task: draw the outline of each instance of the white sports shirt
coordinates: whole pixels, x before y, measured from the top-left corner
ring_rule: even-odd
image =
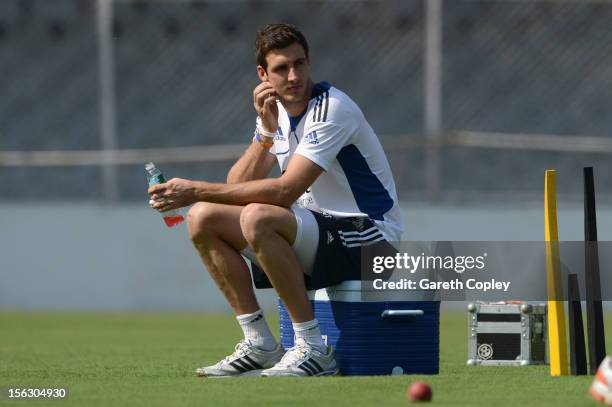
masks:
[[[276,155],[281,171],[285,171],[291,158],[296,154],[303,156],[320,166],[324,171],[311,186],[296,202],[297,206],[318,212],[327,213],[339,217],[367,216],[373,220],[388,241],[399,241],[404,230],[404,223],[399,209],[396,189],[390,167],[379,140],[360,109],[347,95],[326,82],[315,84],[307,109],[303,115],[291,119],[279,101],[279,128],[270,152]]]

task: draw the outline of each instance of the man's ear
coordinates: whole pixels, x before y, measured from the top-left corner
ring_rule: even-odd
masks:
[[[268,80],[268,76],[266,70],[260,65],[258,65],[257,68],[257,73],[261,81],[264,82]]]

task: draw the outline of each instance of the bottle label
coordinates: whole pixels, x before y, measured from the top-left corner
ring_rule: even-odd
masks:
[[[150,177],[149,180],[149,186],[150,186],[167,182],[166,181],[165,178],[162,173],[158,175],[155,175]]]

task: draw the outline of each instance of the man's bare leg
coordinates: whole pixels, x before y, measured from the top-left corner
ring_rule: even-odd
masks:
[[[259,307],[252,286],[252,282],[249,270],[240,253],[248,244],[244,238],[240,226],[240,215],[244,207],[209,203],[198,203],[189,210],[187,218],[190,238],[210,274],[236,314],[237,315],[249,314],[257,311]]]
[[[318,322],[315,318],[306,292],[303,273],[292,246],[297,232],[297,222],[293,213],[288,209],[276,206],[263,204],[249,204],[243,209],[240,219],[243,235],[254,251],[259,262],[279,295],[284,302],[291,317],[295,336],[295,346],[288,350],[282,360],[273,367],[262,371],[262,376],[291,376],[330,375],[337,374],[338,370],[333,351],[324,343]]]
[[[253,249],[259,262],[285,305],[294,323],[300,323],[314,320],[314,315],[306,291],[303,272],[292,247],[297,233],[297,222],[293,213],[288,209],[272,205],[260,204],[249,204],[241,211],[240,222],[243,236]]]

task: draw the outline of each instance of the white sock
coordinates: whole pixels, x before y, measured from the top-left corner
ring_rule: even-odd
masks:
[[[313,320],[305,322],[299,323],[292,323],[295,334],[295,339],[302,339],[312,347],[316,349],[321,352],[326,353],[326,346],[321,335],[319,324],[317,319],[313,319]]]
[[[251,314],[245,314],[236,316],[237,319],[243,331],[245,339],[250,340],[252,344],[258,348],[265,350],[271,350],[276,347],[277,343],[269,328],[261,309]]]

